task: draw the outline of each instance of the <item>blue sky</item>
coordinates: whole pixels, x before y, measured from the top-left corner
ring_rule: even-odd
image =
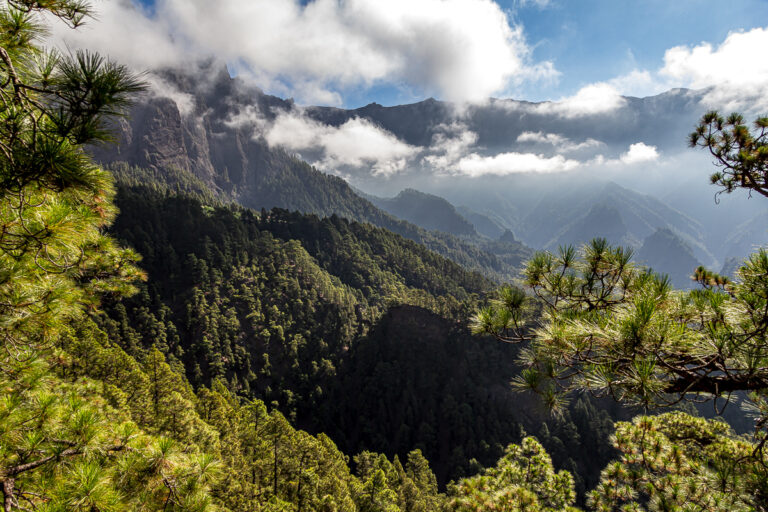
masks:
[[[730,32],[762,27],[768,24],[768,1],[763,0],[551,0],[545,8],[537,7],[533,2],[521,7],[514,1],[498,2],[509,12],[512,19],[522,24],[537,60],[552,60],[562,75],[557,84],[545,88],[533,87],[526,91],[527,99],[544,99],[569,95],[588,83],[607,80],[635,69],[651,69],[660,67],[666,50],[679,45],[694,46],[704,42],[719,44]]]
[[[736,76],[758,59],[765,61],[762,43],[768,36],[768,0],[278,0],[145,0],[114,0],[96,5],[103,10],[93,32],[78,34],[80,43],[63,36],[69,46],[93,47],[142,68],[172,65],[192,58],[213,55],[228,62],[230,70],[275,95],[295,98],[300,104],[322,104],[355,107],[374,102],[388,105],[418,101],[430,96],[442,99],[477,102],[492,96],[536,101],[605,96],[606,91],[628,95],[649,95],[674,87],[707,87],[721,80],[739,82],[733,73],[714,73],[712,67],[738,61]],[[754,37],[720,53],[719,48],[732,34],[754,31]],[[685,47],[672,66],[665,59],[672,48]],[[762,84],[763,76],[746,78]],[[750,45],[759,47],[735,54]]]

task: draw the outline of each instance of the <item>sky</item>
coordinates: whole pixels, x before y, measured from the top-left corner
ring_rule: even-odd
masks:
[[[738,84],[768,83],[768,64],[763,52],[768,45],[768,0],[260,0],[97,0],[98,20],[78,32],[54,26],[54,35],[70,47],[95,47],[121,61],[142,69],[175,64],[212,54],[227,61],[231,73],[245,78],[269,93],[294,99],[300,104],[321,104],[352,108],[375,102],[386,105],[408,103],[431,97],[458,102],[481,102],[492,96],[533,101],[583,99],[609,93],[641,96],[652,95],[674,87],[706,87],[727,82]]]
[[[542,2],[504,2],[500,4],[511,12],[511,18],[524,26],[536,60],[550,60],[562,74],[557,84],[540,92],[533,88],[525,91],[527,96],[536,99],[547,99],[570,95],[588,83],[607,80],[639,70],[651,70],[662,67],[666,50],[679,46],[693,47],[703,43],[718,44],[725,40],[729,33],[747,31],[768,25],[768,1],[761,0],[550,0]]]

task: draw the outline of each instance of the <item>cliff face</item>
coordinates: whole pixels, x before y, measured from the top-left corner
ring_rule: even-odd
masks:
[[[366,217],[375,207],[354,193],[343,180],[321,173],[283,150],[269,147],[262,137],[254,136],[254,124],[274,117],[276,111],[290,109],[293,103],[263,94],[259,89],[246,87],[222,70],[205,85],[195,85],[185,76],[168,73],[162,78],[173,84],[175,98],[149,95],[140,100],[117,126],[117,144],[91,149],[96,160],[104,164],[124,162],[130,165],[163,171],[171,169],[189,173],[201,180],[215,193],[253,208],[279,207],[326,215],[337,214],[360,220],[371,220]]]

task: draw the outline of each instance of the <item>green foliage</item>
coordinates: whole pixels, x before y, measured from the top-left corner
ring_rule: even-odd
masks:
[[[48,360],[35,358],[24,362],[8,362],[0,373],[0,389],[4,390],[0,408],[0,475],[2,479],[5,510],[37,508],[48,511],[69,510],[151,510],[165,507],[169,510],[204,510],[210,502],[208,488],[218,471],[216,463],[194,447],[182,448],[166,437],[147,435],[125,413],[108,405],[101,396],[98,383],[90,379],[77,378],[68,381],[56,376]]]
[[[229,392],[220,380],[215,380],[210,388],[202,387],[195,394],[183,376],[171,370],[158,350],[149,351],[141,364],[107,339],[91,322],[85,322],[63,339],[62,363],[58,367],[65,378],[76,380],[87,374],[101,383],[103,396],[113,405],[126,413],[145,431],[170,438],[176,444],[200,454],[207,453],[206,460],[216,461],[217,477],[210,480],[212,502],[219,507],[231,510],[258,510],[355,511],[364,501],[360,496],[368,478],[367,474],[357,477],[350,472],[347,459],[326,435],[313,436],[292,427],[282,414],[275,410],[269,412],[262,401],[241,399]],[[387,480],[379,492],[396,497],[397,510],[437,510],[443,498],[437,492],[434,476],[424,458],[414,452],[402,474]],[[369,453],[388,468],[395,467],[383,456]],[[405,504],[431,503],[427,508],[410,508]]]
[[[102,295],[125,295],[132,291],[131,281],[142,275],[134,265],[137,257],[133,251],[120,249],[103,231],[116,215],[111,200],[113,193],[110,176],[92,164],[81,145],[107,140],[106,123],[127,106],[129,96],[143,87],[126,69],[88,52],[66,57],[36,46],[42,33],[41,16],[47,12],[76,27],[88,13],[88,3],[70,0],[34,1],[5,1],[0,8],[0,243],[0,389],[4,390],[0,412],[0,479],[4,510],[40,508],[47,510],[122,510],[145,506],[182,510],[203,510],[207,502],[205,469],[195,468],[190,453],[178,456],[164,440],[143,435],[118,412],[104,405],[91,382],[64,383],[50,371],[58,355],[50,351],[50,343],[67,330],[67,324],[81,316],[85,308],[94,308]],[[159,449],[167,456],[162,466],[153,465]],[[141,468],[128,483],[125,467]]]
[[[483,279],[409,241],[379,228],[353,223],[334,217],[324,219],[277,210],[260,214],[234,207],[209,208],[193,197],[170,196],[144,188],[121,188],[118,200],[121,212],[112,231],[142,254],[151,281],[135,298],[108,306],[109,317],[98,320],[111,337],[136,357],[148,346],[158,347],[175,364],[183,364],[193,384],[205,384],[221,377],[232,390],[279,403],[286,412],[312,411],[322,397],[327,381],[332,380],[341,359],[392,302],[415,304],[448,314],[463,309],[462,301],[470,299],[468,291],[480,291],[489,284]]]
[[[124,294],[131,291],[130,281],[141,275],[133,265],[137,257],[133,251],[119,249],[102,231],[113,220],[115,211],[111,204],[113,192],[109,175],[92,164],[80,145],[107,140],[106,122],[128,104],[128,97],[143,87],[127,70],[94,54],[84,53],[68,56],[45,51],[36,44],[42,33],[40,12],[49,12],[76,27],[88,12],[87,3],[68,0],[40,2],[18,0],[4,3],[0,10],[0,72],[3,84],[0,88],[0,273],[0,329],[7,350],[19,355],[43,345],[55,333],[62,320],[77,315],[83,305],[93,305],[98,296],[105,294]]]
[[[209,207],[199,198],[180,196],[168,188],[120,187],[118,200],[121,211],[112,231],[143,254],[150,281],[137,296],[107,306],[108,316],[96,318],[111,339],[139,359],[149,346],[161,351],[175,370],[185,373],[197,387],[219,380],[230,390],[242,396],[279,404],[279,409],[297,425],[312,432],[326,432],[348,453],[369,449],[404,458],[417,447],[431,460],[440,486],[497,460],[507,443],[520,440],[521,428],[538,429],[545,416],[527,411],[538,409],[534,401],[508,395],[508,370],[515,360],[516,348],[477,344],[462,326],[472,306],[472,293],[486,288],[486,281],[415,244],[381,229],[332,217],[324,219],[275,209],[258,215],[236,207]],[[606,450],[595,460],[570,456],[560,449],[554,459],[583,475],[578,481],[580,492],[593,483],[611,454]],[[599,444],[607,446],[609,430],[593,438],[591,419],[578,425],[585,453],[594,453]],[[554,426],[547,447],[563,446]],[[575,443],[573,453],[581,453],[581,444]]]
[[[670,289],[665,279],[647,273],[631,265],[627,257],[613,258],[619,251],[609,248],[600,254],[593,245],[584,249],[581,256],[550,266],[553,256],[544,254],[532,261],[527,269],[528,283],[548,306],[544,323],[535,330],[535,340],[521,353],[528,368],[515,382],[519,387],[540,391],[557,407],[562,390],[580,389],[602,394],[607,393],[619,400],[649,406],[670,405],[691,394],[726,398],[736,391],[751,391],[757,407],[764,408],[762,395],[768,386],[768,363],[762,349],[766,342],[765,310],[768,299],[768,253],[762,249],[748,258],[738,272],[736,282],[687,292],[678,292]],[[478,314],[477,322],[485,321],[483,328],[493,331],[494,326]],[[702,279],[718,284],[714,277],[698,272]]]
[[[475,332],[492,334],[505,341],[531,341],[521,352],[521,362],[527,368],[513,381],[517,389],[538,391],[553,410],[562,409],[566,393],[577,390],[609,395],[620,401],[645,407],[672,406],[692,397],[729,400],[733,392],[749,392],[751,412],[755,418],[755,443],[736,438],[725,423],[704,420],[679,412],[654,417],[640,416],[631,423],[618,423],[614,444],[622,456],[603,471],[600,483],[590,496],[590,503],[599,510],[764,510],[766,499],[766,475],[763,448],[766,437],[768,366],[765,351],[768,320],[768,252],[762,248],[745,260],[732,281],[699,267],[692,276],[703,288],[689,292],[673,291],[666,277],[655,275],[633,264],[629,250],[611,247],[603,240],[596,240],[577,251],[563,247],[557,256],[540,252],[526,265],[525,282],[532,294],[506,290],[489,307],[476,313],[473,324]],[[757,134],[750,133],[739,114],[732,114],[727,120],[712,112],[705,115],[690,139],[691,145],[709,148],[722,170],[712,175],[712,182],[728,193],[740,187],[765,195],[766,119],[756,120]],[[538,305],[545,311],[539,320],[530,313]]]
[[[640,416],[630,423],[618,422],[614,443],[621,453],[621,458],[603,470],[600,483],[590,496],[590,503],[596,510],[607,511],[619,510],[646,511],[676,510],[739,511],[763,510],[768,499],[768,472],[762,455],[757,459],[753,457],[755,446],[735,436],[725,422],[692,417],[686,413],[677,412],[654,416]]]
[[[566,471],[555,472],[550,458],[536,438],[525,437],[520,445],[509,445],[504,454],[495,467],[485,470],[482,474],[462,480],[449,488],[449,499],[448,510],[459,512],[484,511],[514,512],[523,511],[539,512],[574,511],[575,495],[572,476]]]

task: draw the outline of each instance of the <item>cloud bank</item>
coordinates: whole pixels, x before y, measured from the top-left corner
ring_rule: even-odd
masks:
[[[158,0],[152,13],[137,8],[128,0],[116,0],[97,4],[98,20],[77,31],[69,30],[57,23],[51,24],[56,40],[72,48],[93,48],[141,69],[183,64],[207,55],[214,55],[229,62],[241,76],[251,77],[263,88],[310,103],[339,104],[345,91],[381,84],[394,85],[421,95],[433,95],[456,101],[479,101],[523,82],[554,79],[558,74],[551,62],[533,62],[522,28],[511,23],[504,11],[493,0],[392,0],[385,2],[378,0],[314,0],[304,5],[297,0],[218,0],[214,6],[207,0]]]
[[[551,146],[554,151],[560,153],[567,153],[596,148],[604,145],[604,143],[593,138],[589,138],[582,142],[577,143],[561,135],[552,133],[536,132],[527,131],[520,134],[516,140],[519,143],[542,145]]]
[[[280,146],[286,149],[296,151],[310,151],[319,153],[320,158],[314,165],[327,170],[337,170],[344,167],[364,168],[369,169],[372,175],[390,176],[403,170],[408,162],[420,149],[399,140],[395,135],[364,119],[357,118],[348,120],[338,128],[309,119],[297,111],[279,115],[262,135],[271,146]]]
[[[501,176],[520,173],[553,173],[573,170],[581,165],[579,161],[565,158],[561,155],[549,157],[539,154],[510,152],[489,156],[483,156],[473,153],[459,160],[455,167],[456,173],[471,177],[477,177],[487,175],[496,175]]]

